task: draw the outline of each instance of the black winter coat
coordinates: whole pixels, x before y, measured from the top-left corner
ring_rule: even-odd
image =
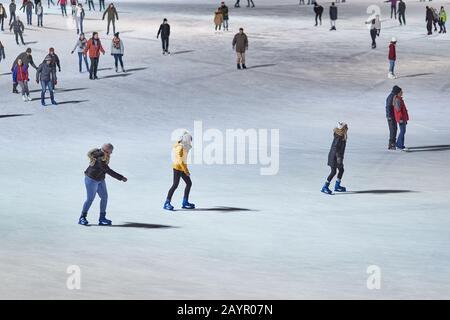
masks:
[[[334,134],[334,139],[332,144],[330,150],[328,157],[328,166],[332,167],[333,168],[343,168],[343,163],[344,155],[346,147],[346,140],[345,140],[340,136],[336,134]]]
[[[398,6],[398,12],[401,13],[405,13],[406,9],[406,5],[405,2],[400,2]]]
[[[317,14],[321,15],[323,12],[324,8],[321,6],[319,5],[314,7],[314,12]]]
[[[160,34],[161,36],[161,38],[165,39],[169,38],[170,34],[170,25],[166,23],[167,24],[162,23],[164,24],[161,24],[157,34],[157,36],[158,38]]]
[[[13,71],[19,59],[22,60],[23,64],[27,66],[28,67],[30,65],[36,69],[37,69],[37,67],[34,63],[32,55],[28,55],[26,52],[22,52],[24,53],[19,54],[15,60],[11,68],[11,72]]]
[[[330,15],[330,19],[333,20],[337,20],[338,18],[338,10],[336,6],[330,6],[330,11],[329,9]]]
[[[84,173],[90,178],[97,181],[101,181],[105,179],[105,175],[107,174],[116,179],[122,181],[124,177],[118,173],[109,168],[109,166],[101,159],[104,157],[104,153],[100,148],[91,153],[95,160],[95,164],[93,166],[89,166]]]

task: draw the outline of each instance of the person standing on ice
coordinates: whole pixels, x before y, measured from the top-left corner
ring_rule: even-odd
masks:
[[[50,49],[49,47],[49,52],[45,59],[50,58],[51,60],[50,66],[52,73],[53,84],[53,88],[56,87],[57,83],[57,68],[60,73],[61,71],[60,60],[58,56],[55,52],[55,50],[52,46]]]
[[[84,33],[83,26],[85,16],[85,12],[83,7],[81,3],[79,3],[77,7],[76,5],[74,20],[75,19],[77,31],[77,34],[82,33]]]
[[[21,45],[19,43],[19,36],[23,46],[25,43],[23,39],[23,33],[25,29],[24,25],[20,19],[20,17],[17,17],[15,21],[10,25],[10,32],[12,29],[15,35],[15,38],[17,45]]]
[[[316,2],[314,2],[314,6],[315,20],[315,26],[318,26],[318,22],[320,21],[320,25],[322,25],[322,16],[324,9],[323,7]]]
[[[427,33],[428,35],[432,35],[432,27],[434,19],[434,15],[432,9],[428,6],[426,6],[426,17],[427,29]]]
[[[58,105],[54,98],[54,89],[53,85],[55,81],[53,78],[53,73],[52,69],[50,65],[52,61],[52,58],[47,56],[44,61],[40,65],[37,70],[36,75],[36,83],[41,85],[41,105],[45,107],[45,95],[48,88],[50,96],[51,104],[54,105]]]
[[[12,66],[11,68],[11,72],[13,72],[19,60],[21,60],[28,70],[30,65],[34,68],[37,69],[36,65],[34,63],[32,55],[32,51],[31,48],[27,48],[26,51],[18,55],[14,61]],[[17,84],[14,84],[13,82],[13,88],[12,92],[14,93],[18,93],[17,88]]]
[[[36,6],[37,24],[38,27],[43,27],[43,16],[44,12],[43,11],[43,7],[41,3],[39,2]]]
[[[372,42],[371,46],[373,50],[374,49],[376,48],[376,37],[378,36],[378,32],[376,23],[377,23],[376,19],[375,18],[368,22],[366,22],[366,24],[370,24],[370,34]]]
[[[115,62],[115,71],[118,72],[118,67],[119,61],[123,73],[124,72],[125,72],[123,61],[124,49],[124,45],[122,41],[119,36],[119,32],[117,32],[112,40],[111,47],[111,54],[114,58]]]
[[[247,69],[245,62],[245,54],[248,49],[248,38],[246,34],[244,33],[244,29],[240,28],[238,33],[234,36],[232,44],[233,50],[235,50],[237,55],[237,69],[241,69],[241,63],[243,69]]]
[[[9,25],[11,25],[16,19],[16,13],[17,7],[15,3],[15,0],[11,0],[11,2],[9,6],[10,17],[9,21]]]
[[[0,40],[0,63],[3,59],[4,61],[6,57],[5,55],[5,52],[3,44],[2,44]]]
[[[402,150],[405,149],[405,141],[406,127],[409,120],[409,117],[407,109],[403,99],[403,91],[401,90],[394,96],[393,101],[395,119],[398,124],[400,131],[397,138],[397,148]]]
[[[391,150],[396,150],[396,140],[398,127],[397,126],[394,109],[394,97],[398,95],[402,90],[401,88],[396,85],[395,85],[386,100],[386,115],[389,131],[389,140],[388,149]]]
[[[337,179],[335,185],[334,192],[346,192],[346,188],[341,185],[341,180],[343,176],[344,172],[344,166],[343,161],[346,147],[348,127],[346,123],[342,122],[338,122],[338,124],[334,130],[334,138],[329,152],[328,159],[328,164],[331,168],[331,171],[321,191],[322,192],[330,195],[333,193],[329,188],[330,184],[332,180],[338,171]]]
[[[399,4],[398,5],[398,16],[400,25],[406,25],[405,15],[406,11],[406,5],[404,1],[402,0],[400,0]]]
[[[114,4],[111,3],[105,11],[103,15],[102,20],[104,20],[106,15],[107,15],[107,35],[109,35],[110,26],[111,22],[113,26],[113,34],[115,34],[116,33],[115,24],[116,19],[119,20],[118,14]]]
[[[108,194],[105,180],[106,174],[122,182],[127,182],[128,179],[122,175],[112,170],[109,166],[111,155],[114,149],[113,145],[110,143],[105,143],[100,149],[96,148],[89,151],[87,155],[89,159],[89,165],[85,172],[85,183],[87,198],[83,205],[82,211],[78,223],[81,225],[88,225],[87,215],[97,193],[101,199],[100,204],[100,216],[98,225],[103,226],[108,225],[112,225],[112,221],[107,219],[106,218],[106,211],[108,199]]]
[[[55,4],[53,0],[48,0],[48,6],[49,10],[52,4],[54,7]]]
[[[95,10],[95,6],[93,0],[88,0],[89,11],[91,11],[91,7],[94,12]]]
[[[225,4],[222,0],[220,10],[221,10],[223,18],[223,29],[224,31],[228,31],[229,12],[229,10],[227,6]]]
[[[30,1],[32,0],[29,0],[23,4],[24,9],[25,9],[27,20],[27,25],[32,25],[32,20],[33,10],[35,7],[35,5]]]
[[[391,3],[391,19],[393,19],[393,16],[396,20],[397,18],[397,1],[399,0],[389,0],[385,1],[387,3]]]
[[[255,6],[254,2],[252,1],[254,0],[247,0],[247,7],[251,7],[254,8]]]
[[[84,55],[85,57],[88,53],[89,54],[90,60],[90,80],[94,80],[98,79],[97,74],[98,65],[99,63],[100,53],[105,54],[105,50],[103,48],[97,32],[94,32],[92,38],[87,41],[86,47],[84,50]]]
[[[7,19],[7,15],[6,8],[2,5],[4,4],[0,3],[0,30],[3,31],[4,31],[4,20]]]
[[[82,65],[83,59],[86,67],[86,70],[89,71],[89,65],[86,56],[83,56],[83,52],[87,45],[87,40],[84,35],[84,33],[81,33],[78,40],[77,41],[74,48],[71,52],[72,55],[76,50],[77,50],[79,61],[79,71],[81,74],[82,70]]]
[[[182,205],[182,209],[195,209],[195,205],[189,202],[189,195],[192,184],[190,177],[190,173],[187,166],[187,157],[189,152],[192,147],[192,135],[188,132],[186,130],[173,147],[174,153],[173,174],[173,183],[169,191],[165,202],[163,208],[167,210],[174,210],[174,208],[171,204],[171,200],[173,195],[179,184],[181,178],[185,182],[186,186],[184,191],[184,195]]]
[[[395,37],[392,37],[391,41],[389,45],[389,51],[388,55],[389,65],[389,69],[388,78],[391,79],[395,79],[396,77],[394,72],[396,60],[396,45],[397,41]]]
[[[336,21],[338,18],[338,9],[334,2],[332,2],[330,8],[329,7],[330,22],[331,26],[330,31],[335,30],[336,30]]]
[[[61,11],[63,17],[66,16],[67,18],[67,12],[66,8],[67,4],[67,0],[58,0],[57,5],[60,5]]]
[[[221,31],[221,27],[223,22],[223,17],[222,12],[219,7],[216,11],[215,9],[214,18],[215,29],[216,33],[219,31]]]
[[[157,33],[157,39],[161,36],[162,45],[163,55],[168,54],[170,54],[169,49],[169,48],[170,26],[166,18],[164,18],[162,23]]]
[[[12,73],[13,83],[20,86],[23,100],[25,102],[33,100],[29,97],[28,80],[29,82],[28,68],[27,66],[23,64],[22,60],[19,59]]]
[[[445,26],[447,19],[447,14],[443,6],[442,5],[440,10],[439,17],[439,23],[440,29],[439,33],[446,33],[446,26]]]

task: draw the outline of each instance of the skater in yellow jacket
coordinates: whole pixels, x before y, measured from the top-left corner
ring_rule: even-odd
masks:
[[[174,161],[172,166],[173,170],[173,182],[172,186],[169,191],[163,208],[167,210],[174,210],[174,208],[171,204],[171,200],[173,195],[179,184],[181,178],[186,184],[182,205],[182,209],[194,209],[195,205],[188,202],[189,196],[190,191],[192,184],[190,177],[190,173],[187,166],[187,157],[189,152],[192,147],[192,137],[188,131],[184,132],[184,133],[173,147],[174,153]]]

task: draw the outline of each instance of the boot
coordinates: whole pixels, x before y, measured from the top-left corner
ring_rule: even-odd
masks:
[[[244,69],[248,69],[247,68],[245,64],[242,64],[242,68]]]
[[[43,106],[47,105],[45,103],[45,95],[42,91],[41,94],[41,105]]]
[[[123,66],[122,68],[121,68],[123,73],[127,72],[125,70]]]
[[[330,182],[326,182],[323,187],[321,191],[323,193],[331,195],[332,193],[332,192],[329,188]]]
[[[335,184],[335,186],[334,191],[337,192],[346,192],[346,188],[340,185],[341,181],[339,180],[337,180]]]
[[[237,64],[237,69],[239,69],[240,71],[241,67],[240,64]]]
[[[163,209],[171,211],[175,210],[173,209],[175,208],[171,205],[170,200],[166,200],[164,204]]]
[[[51,103],[53,105],[57,105],[57,103],[54,98],[54,94],[52,92],[50,93]]]
[[[97,225],[101,226],[105,226],[112,225],[112,221],[107,219],[106,218],[106,213],[100,213],[99,224]]]
[[[82,215],[80,216],[78,224],[82,225],[86,225],[85,226],[89,224],[88,220],[86,219],[87,213],[82,213]]]
[[[183,199],[182,206],[183,209],[195,209],[195,204],[189,203],[187,199]]]

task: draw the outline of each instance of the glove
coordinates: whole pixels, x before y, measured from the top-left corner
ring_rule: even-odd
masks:
[[[59,72],[61,72],[61,68],[59,68]]]

